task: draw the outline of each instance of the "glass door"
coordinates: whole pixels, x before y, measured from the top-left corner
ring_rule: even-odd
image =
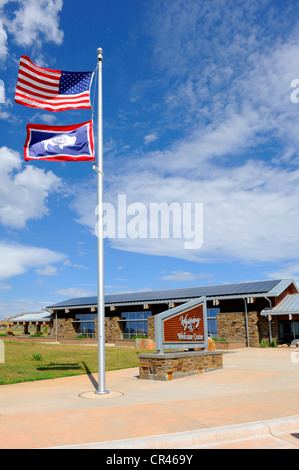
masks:
[[[284,343],[288,343],[290,344],[294,339],[298,339],[299,337],[299,321],[294,321],[290,320],[288,321],[281,321],[279,327],[280,325],[280,340]]]

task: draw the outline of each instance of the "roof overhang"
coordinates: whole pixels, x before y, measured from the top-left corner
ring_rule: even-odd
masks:
[[[294,315],[299,315],[299,294],[294,294],[290,295],[287,295],[279,304],[272,308],[268,307],[262,310],[261,313],[262,316],[276,316],[287,315],[285,316]]]
[[[111,306],[119,307],[141,305],[146,303],[150,305],[154,304],[185,303],[194,300],[198,299],[196,296],[191,298],[173,299],[153,300],[147,301],[125,302],[111,302],[105,303],[105,307],[113,307]],[[259,298],[274,297],[278,295],[266,293],[250,293],[252,294],[221,296],[206,296],[207,301],[220,300],[242,300],[252,298]],[[57,311],[78,309],[81,308],[97,308],[97,303],[92,303],[90,304],[66,305],[61,307],[57,306],[53,306],[53,308],[47,307],[46,310],[50,312]]]
[[[18,323],[37,322],[49,322],[51,321],[53,317],[47,313],[37,314],[39,313],[31,313],[33,314],[28,313],[11,319],[6,320],[10,323]]]

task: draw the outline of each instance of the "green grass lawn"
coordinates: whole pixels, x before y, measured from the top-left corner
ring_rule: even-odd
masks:
[[[5,349],[5,362],[0,364],[0,385],[10,384],[22,382],[49,379],[98,372],[98,359],[97,354],[98,348],[94,346],[45,344],[6,340],[4,343]],[[138,350],[134,348],[112,347],[106,347],[106,371],[134,367],[139,365],[138,353],[149,352],[148,350]],[[41,360],[34,360],[34,356],[41,356]]]

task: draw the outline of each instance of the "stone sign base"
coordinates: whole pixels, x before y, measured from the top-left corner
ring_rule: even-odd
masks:
[[[223,354],[219,351],[197,351],[188,351],[160,353],[147,353],[138,355],[139,359],[139,379],[158,380],[166,381],[187,376],[224,368],[223,367]]]

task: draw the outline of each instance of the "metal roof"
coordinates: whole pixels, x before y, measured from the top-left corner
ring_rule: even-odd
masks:
[[[230,284],[216,285],[155,291],[135,292],[116,294],[111,294],[105,295],[105,305],[112,305],[146,303],[181,301],[183,302],[190,299],[205,296],[211,298],[239,298],[248,295],[252,296],[265,294],[271,296],[277,296],[293,282],[292,278],[287,280],[277,280],[255,281]],[[97,296],[90,297],[72,298],[59,303],[48,306],[47,309],[60,309],[70,307],[88,307],[97,305]]]
[[[28,322],[45,321],[49,321],[52,319],[52,315],[47,312],[43,312],[41,313],[29,313],[7,320],[11,323],[20,322]]]
[[[282,279],[284,280],[280,280],[278,284],[273,287],[268,293],[269,296],[278,296],[285,290],[290,286],[288,285],[294,284],[295,288],[296,288],[297,292],[299,292],[296,284],[293,279]]]
[[[280,315],[299,314],[299,294],[294,294],[290,295],[287,295],[276,307],[270,308],[266,308],[261,311],[261,315]]]

